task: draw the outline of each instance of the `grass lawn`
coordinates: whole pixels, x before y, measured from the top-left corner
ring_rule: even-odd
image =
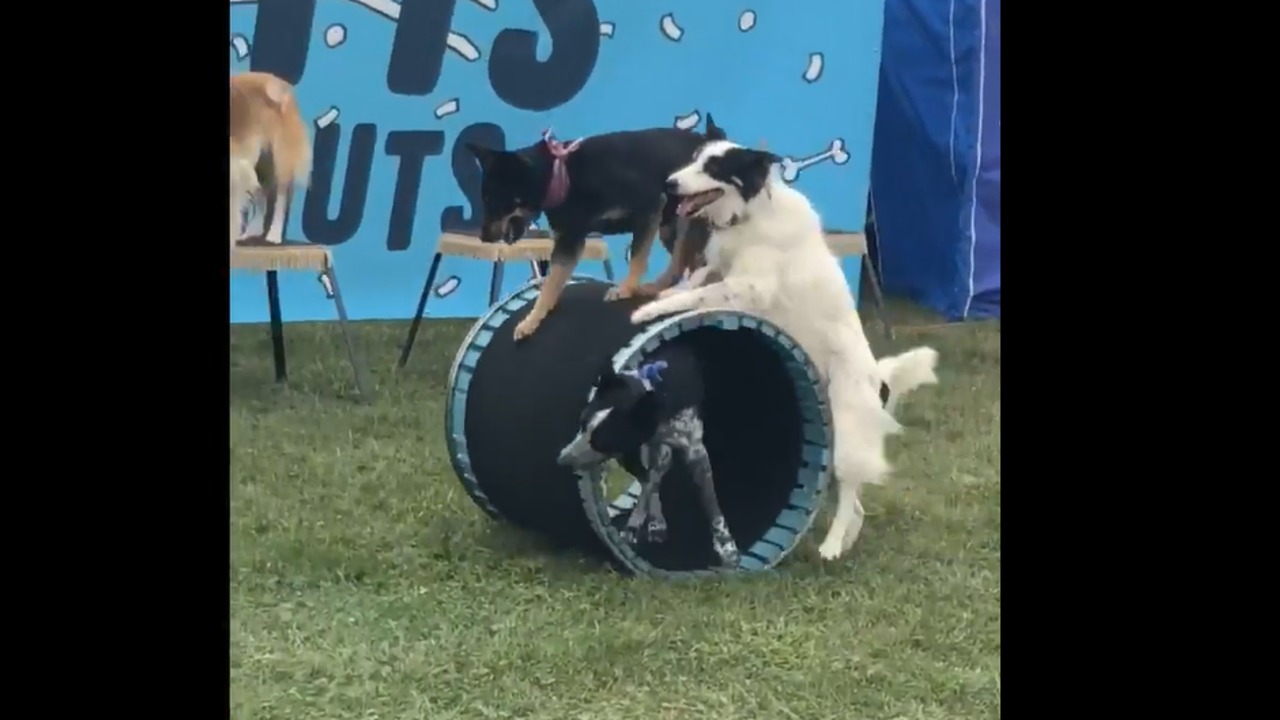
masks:
[[[878,355],[928,343],[939,349],[941,385],[917,390],[898,412],[908,431],[889,442],[896,473],[889,485],[865,490],[866,525],[854,550],[836,563],[822,563],[816,552],[830,512],[824,513],[808,540],[775,571],[696,583],[670,583],[618,577],[595,560],[546,554],[537,540],[488,520],[461,490],[447,460],[442,431],[444,388],[449,365],[470,322],[437,321],[425,323],[408,370],[392,372],[407,323],[362,323],[358,326],[380,395],[370,407],[350,402],[353,384],[336,326],[288,325],[290,386],[274,385],[266,326],[234,326],[231,333],[231,717],[236,720],[520,718],[529,720],[740,719],[856,720],[998,718],[1000,714],[1000,337],[996,323],[924,329],[919,314],[895,306],[900,335],[890,348],[873,325],[868,331]]]

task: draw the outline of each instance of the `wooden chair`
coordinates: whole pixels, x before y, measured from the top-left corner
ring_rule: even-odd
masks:
[[[525,261],[534,263],[536,277],[541,277],[546,271],[545,265],[550,259],[554,244],[547,230],[529,230],[522,239],[513,244],[480,242],[479,236],[462,232],[445,232],[439,238],[398,364],[402,369],[407,363],[428,302],[433,291],[441,260],[446,256],[488,261],[493,264],[488,300],[490,307],[499,301],[506,262]],[[609,258],[607,245],[599,235],[588,237],[580,260],[602,261],[605,276],[612,283],[614,279],[614,272]]]
[[[327,247],[319,245],[287,242],[280,244],[238,244],[231,249],[230,266],[232,270],[249,270],[266,272],[271,332],[276,380],[283,383],[288,377],[278,285],[278,271],[310,271],[318,273],[318,279],[328,298],[334,301],[340,327],[361,398],[367,401],[372,399],[372,386],[366,365],[349,328],[347,314],[338,283],[331,253]]]
[[[885,314],[882,290],[876,274],[868,261],[866,238],[865,234],[827,228],[824,233],[828,245],[834,255],[839,258],[855,256],[860,258],[860,277],[869,281],[877,317],[887,338],[893,340],[894,332]]]

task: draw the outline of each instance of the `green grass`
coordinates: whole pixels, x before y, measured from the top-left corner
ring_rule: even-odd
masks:
[[[888,447],[897,472],[889,485],[864,491],[868,518],[852,553],[832,565],[816,556],[829,514],[777,571],[702,582],[674,584],[618,577],[592,559],[548,554],[536,539],[489,520],[466,497],[450,468],[443,439],[442,412],[447,369],[469,322],[427,322],[407,371],[392,372],[405,323],[358,325],[380,394],[372,406],[352,403],[353,385],[336,326],[288,325],[290,386],[273,384],[269,341],[264,325],[232,328],[231,647],[231,716],[237,720],[520,718],[528,720],[745,719],[856,720],[998,718],[1000,713],[1000,355],[997,323],[900,331],[890,347],[873,326],[867,328],[878,355],[925,342],[939,349],[941,385],[913,393],[899,413],[908,430]]]

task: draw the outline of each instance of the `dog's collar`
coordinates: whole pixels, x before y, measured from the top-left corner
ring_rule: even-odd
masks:
[[[582,138],[566,144],[554,139],[549,128],[543,132],[542,140],[552,159],[552,167],[549,181],[542,205],[543,209],[553,209],[560,206],[567,197],[570,183],[564,159],[581,145]]]
[[[621,374],[626,374],[639,379],[647,391],[652,391],[656,383],[661,381],[660,373],[668,367],[668,363],[662,360],[658,360],[651,363],[645,364],[634,370],[624,370]]]

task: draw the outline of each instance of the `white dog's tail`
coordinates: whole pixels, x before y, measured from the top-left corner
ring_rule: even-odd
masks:
[[[881,380],[888,389],[888,396],[883,398],[885,410],[892,416],[900,399],[910,392],[923,385],[939,383],[934,370],[938,357],[937,351],[930,347],[921,346],[897,355],[881,358],[877,365]]]

